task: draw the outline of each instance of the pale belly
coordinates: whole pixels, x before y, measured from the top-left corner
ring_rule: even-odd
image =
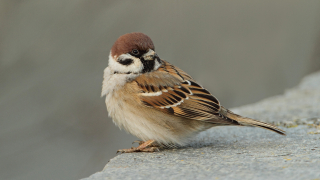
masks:
[[[138,105],[129,105],[127,102],[129,101],[120,101],[115,96],[111,97],[107,96],[106,101],[107,108],[109,115],[113,120],[113,121],[120,129],[124,128],[128,132],[134,135],[144,141],[152,139],[160,143],[169,144],[174,144],[185,145],[187,142],[189,137],[196,134],[201,131],[208,129],[208,123],[204,123],[199,121],[181,118],[179,117],[174,117],[171,115],[164,114],[158,110]]]

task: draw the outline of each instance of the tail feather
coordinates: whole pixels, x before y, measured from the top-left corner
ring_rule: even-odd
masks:
[[[249,126],[260,127],[265,129],[270,130],[282,135],[286,135],[284,130],[281,129],[273,125],[266,123],[255,120],[250,118],[244,117],[241,116],[236,114],[229,110],[223,107],[221,107],[221,109],[220,113],[225,116],[233,120],[237,121],[238,124],[242,126]]]
[[[260,127],[265,129],[270,130],[282,135],[286,135],[284,130],[281,129],[273,125],[266,123],[262,122],[252,119],[244,117],[241,117],[235,120],[239,122],[238,123],[244,126],[249,126]]]

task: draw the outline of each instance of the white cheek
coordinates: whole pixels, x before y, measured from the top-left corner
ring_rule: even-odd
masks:
[[[139,73],[141,72],[143,68],[143,64],[141,63],[140,59],[135,57],[128,54],[123,54],[118,57],[118,58],[127,59],[132,59],[133,61],[133,63],[129,65],[123,65],[118,62],[117,61],[117,60],[112,57],[110,52],[109,59],[109,67],[114,71],[116,71],[120,73],[129,73],[127,72],[135,73]]]

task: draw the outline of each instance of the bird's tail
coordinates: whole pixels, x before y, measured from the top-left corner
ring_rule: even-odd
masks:
[[[249,118],[238,115],[227,109],[222,106],[221,105],[221,109],[220,113],[226,117],[237,122],[239,125],[244,126],[249,126],[260,127],[265,129],[270,130],[282,135],[286,135],[284,130],[281,129],[273,125],[266,123],[262,122]]]

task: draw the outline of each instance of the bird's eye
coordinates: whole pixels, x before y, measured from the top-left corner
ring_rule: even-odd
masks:
[[[132,54],[137,55],[139,54],[139,51],[137,49],[133,49],[132,52]]]

